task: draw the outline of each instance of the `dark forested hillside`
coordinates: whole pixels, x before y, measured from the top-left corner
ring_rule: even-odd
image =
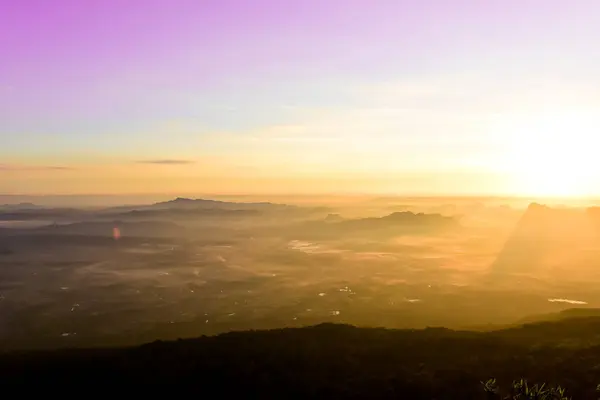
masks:
[[[157,342],[133,348],[115,349],[63,350],[53,352],[9,353],[0,357],[0,380],[3,385],[21,385],[38,390],[45,387],[73,388],[72,386],[102,389],[133,387],[139,392],[166,385],[173,391],[192,389],[197,396],[209,395],[230,398],[234,396],[257,398],[391,398],[418,399],[470,399],[485,398],[481,382],[493,377],[501,384],[508,385],[515,379],[525,378],[530,381],[562,385],[574,399],[592,399],[600,379],[600,318],[583,318],[533,325],[488,333],[462,332],[439,328],[420,330],[397,330],[366,328],[328,324],[305,328],[262,331],[234,332],[216,336],[170,342]]]

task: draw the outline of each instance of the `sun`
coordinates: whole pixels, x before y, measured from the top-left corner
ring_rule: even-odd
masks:
[[[600,189],[600,123],[595,115],[580,113],[555,113],[517,118],[505,123],[500,134],[505,147],[502,159],[514,182],[515,191],[523,195],[573,197],[597,194]]]

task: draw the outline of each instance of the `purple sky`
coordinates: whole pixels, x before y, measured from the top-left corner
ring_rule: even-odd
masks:
[[[197,156],[236,153],[237,140],[215,140],[216,133],[225,133],[241,139],[276,126],[313,126],[314,114],[333,110],[337,115],[375,108],[398,107],[396,100],[365,97],[363,88],[411,84],[437,87],[441,95],[409,99],[414,104],[444,113],[459,105],[481,104],[472,94],[447,98],[448,87],[480,84],[504,103],[509,87],[519,91],[533,82],[541,92],[570,93],[572,85],[596,87],[600,62],[600,2],[593,0],[295,0],[0,0],[0,155],[0,164],[27,164],[37,159],[54,164],[75,161],[79,153],[134,160],[141,158],[190,158],[189,145],[197,146]],[[441,133],[416,127],[414,132],[392,130],[396,134],[439,138]],[[447,134],[458,142],[475,134],[460,129]],[[473,142],[461,151],[483,145]],[[176,134],[164,127],[178,125]],[[277,148],[260,152],[261,157]]]

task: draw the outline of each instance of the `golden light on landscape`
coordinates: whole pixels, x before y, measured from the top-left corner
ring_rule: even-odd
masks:
[[[110,393],[152,393],[161,387],[227,398],[480,399],[600,399],[600,0],[0,0],[0,386],[4,388],[72,391],[77,387]]]

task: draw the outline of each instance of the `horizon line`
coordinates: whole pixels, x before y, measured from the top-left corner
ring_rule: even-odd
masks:
[[[244,193],[236,192],[222,192],[218,193],[210,192],[163,193],[157,192],[142,192],[138,193],[0,193],[0,197],[140,197],[151,196],[158,197],[189,198],[198,196],[203,197],[258,197],[262,196],[283,197],[322,197],[326,196],[341,197],[365,197],[384,198],[388,197],[401,198],[487,198],[512,199],[593,199],[600,200],[600,194],[594,195],[541,195],[519,194],[495,193],[400,193],[378,192],[307,192],[299,193],[269,192]]]

